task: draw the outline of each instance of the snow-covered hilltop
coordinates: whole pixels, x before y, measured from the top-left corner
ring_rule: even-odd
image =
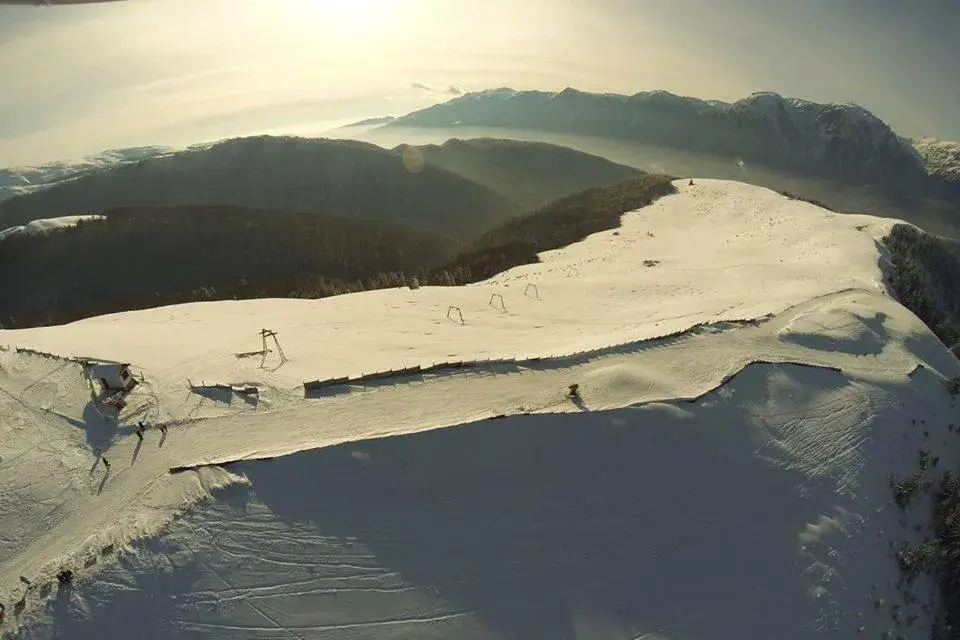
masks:
[[[61,229],[69,228],[84,222],[102,219],[102,216],[94,215],[76,215],[36,220],[25,225],[20,225],[0,230],[0,241],[18,235],[33,235],[47,233]]]
[[[147,158],[161,156],[171,153],[174,149],[158,146],[139,147],[110,150],[75,161],[59,161],[32,167],[13,167],[0,170],[0,201],[19,195],[29,193],[46,188],[63,181],[100,170],[131,163]]]
[[[874,184],[909,193],[921,193],[933,190],[940,195],[960,197],[960,182],[950,175],[944,184],[939,162],[927,150],[931,146],[921,141],[915,144],[896,135],[884,122],[864,108],[850,104],[822,104],[766,92],[759,92],[733,103],[677,96],[665,91],[640,92],[634,95],[594,94],[568,88],[560,92],[522,91],[504,88],[473,93],[391,120],[385,127],[500,127],[603,136],[742,158],[747,161],[855,183]]]
[[[6,606],[2,631],[18,637],[363,638],[759,638],[880,637],[929,638],[940,601],[927,577],[903,583],[896,551],[929,538],[927,493],[900,511],[889,481],[916,472],[921,450],[942,470],[960,463],[953,426],[960,418],[943,383],[960,372],[960,364],[926,327],[887,293],[879,242],[892,221],[830,212],[755,186],[697,179],[644,209],[625,214],[621,228],[596,234],[476,285],[384,290],[324,299],[199,303],[98,317],[59,327],[0,332],[0,459],[0,603]],[[140,381],[127,396],[116,424],[107,417],[96,377],[82,374],[93,357],[129,363]]]

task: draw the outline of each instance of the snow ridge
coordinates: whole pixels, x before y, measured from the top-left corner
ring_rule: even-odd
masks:
[[[924,535],[894,504],[888,478],[910,473],[918,450],[957,437],[944,423],[956,414],[943,383],[960,365],[919,320],[886,294],[876,242],[894,222],[831,212],[754,186],[714,180],[677,181],[677,192],[624,217],[620,225],[475,285],[376,291],[321,300],[263,300],[190,304],[94,318],[59,327],[0,332],[0,342],[25,349],[131,361],[144,376],[115,423],[90,410],[91,392],[76,363],[0,349],[0,601],[7,609],[0,632],[87,640],[110,632],[137,638],[176,631],[200,638],[399,634],[428,639],[499,640],[506,637],[627,637],[814,640],[824,634],[929,638],[930,616],[898,628],[887,603],[913,617],[934,601],[929,583],[902,584],[891,544]],[[517,358],[526,362],[350,386],[348,392],[304,397],[302,380],[430,362]],[[256,384],[257,401],[213,400],[189,389],[189,379]],[[288,360],[235,357],[253,349],[263,326],[276,330]],[[943,469],[960,463],[960,452],[945,444],[937,451]],[[64,567],[75,573],[72,587],[55,587],[53,576]],[[451,304],[463,309],[463,324],[443,316]],[[135,432],[138,420],[168,428]],[[505,309],[488,304],[494,293],[505,297]],[[27,591],[19,575],[40,586]]]

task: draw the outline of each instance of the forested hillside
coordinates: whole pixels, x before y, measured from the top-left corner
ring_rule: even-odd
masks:
[[[15,236],[0,242],[0,324],[7,328],[63,323],[94,315],[192,301],[239,298],[284,297],[319,297],[363,289],[401,284],[405,281],[393,273],[410,273],[443,260],[451,251],[447,240],[418,231],[379,223],[371,224],[316,215],[222,207],[190,207],[158,208],[136,207],[108,211],[104,221],[82,223],[77,227],[43,235]]]
[[[575,194],[549,204],[526,216],[519,217],[478,238],[466,249],[436,272],[434,278],[439,277],[442,284],[461,284],[485,279],[512,267],[536,261],[537,253],[562,247],[582,239],[593,233],[618,227],[623,213],[649,205],[657,199],[675,191],[669,176],[643,175],[637,178]]]
[[[960,357],[960,242],[923,232],[910,225],[897,224],[883,241],[890,253],[893,268],[890,274],[890,281],[897,299],[912,311],[931,328],[944,343],[953,348],[954,353]]]
[[[481,138],[477,139],[451,139],[441,145],[425,145],[417,147],[427,163],[460,175],[504,195],[528,209],[537,208],[560,198],[592,188],[622,181],[640,175],[641,171],[635,168],[616,163],[599,156],[552,144],[504,139]]]
[[[59,324],[95,315],[193,301],[272,297],[316,298],[369,289],[420,284],[451,285],[479,281],[511,267],[538,261],[537,252],[575,242],[594,232],[617,227],[621,214],[645,205],[674,190],[667,177],[646,176],[568,197],[483,235],[458,255],[455,243],[420,231],[307,214],[222,207],[124,208],[105,212],[106,221],[83,223],[74,228],[41,235],[19,235],[0,242],[0,321],[5,328]]]
[[[104,211],[121,207],[232,206],[263,210],[330,215],[344,218],[401,225],[460,240],[472,238],[523,212],[523,206],[466,178],[433,166],[407,167],[399,153],[356,141],[262,136],[227,140],[206,148],[198,148],[98,171],[56,185],[51,188],[18,196],[0,203],[0,229],[43,218]]]

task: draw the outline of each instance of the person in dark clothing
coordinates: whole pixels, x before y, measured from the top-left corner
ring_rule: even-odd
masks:
[[[110,464],[106,457],[101,457],[101,459],[105,467],[108,469],[110,468]]]

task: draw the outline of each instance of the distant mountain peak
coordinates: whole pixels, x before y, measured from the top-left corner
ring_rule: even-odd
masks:
[[[563,89],[555,94],[555,97],[574,97],[585,96],[592,95],[585,92],[581,91],[572,87],[567,86]]]
[[[933,172],[925,158],[945,156],[943,152],[919,154],[911,142],[897,136],[885,122],[865,108],[854,104],[819,103],[785,96],[772,91],[759,91],[731,103],[679,96],[664,90],[643,91],[632,95],[587,93],[569,86],[556,93],[501,88],[477,92],[400,117],[391,125],[402,126],[442,127],[458,126],[540,130],[566,134],[598,136],[730,157],[808,175],[818,175],[848,183],[880,185],[901,193],[926,193],[929,187],[948,200],[955,186],[930,183]]]
[[[505,99],[513,97],[522,92],[506,87],[502,87],[465,93],[450,100],[449,103],[455,103],[481,99]]]
[[[736,106],[755,108],[783,108],[795,106],[793,104],[778,93],[765,91],[763,92],[755,92],[733,103]]]

